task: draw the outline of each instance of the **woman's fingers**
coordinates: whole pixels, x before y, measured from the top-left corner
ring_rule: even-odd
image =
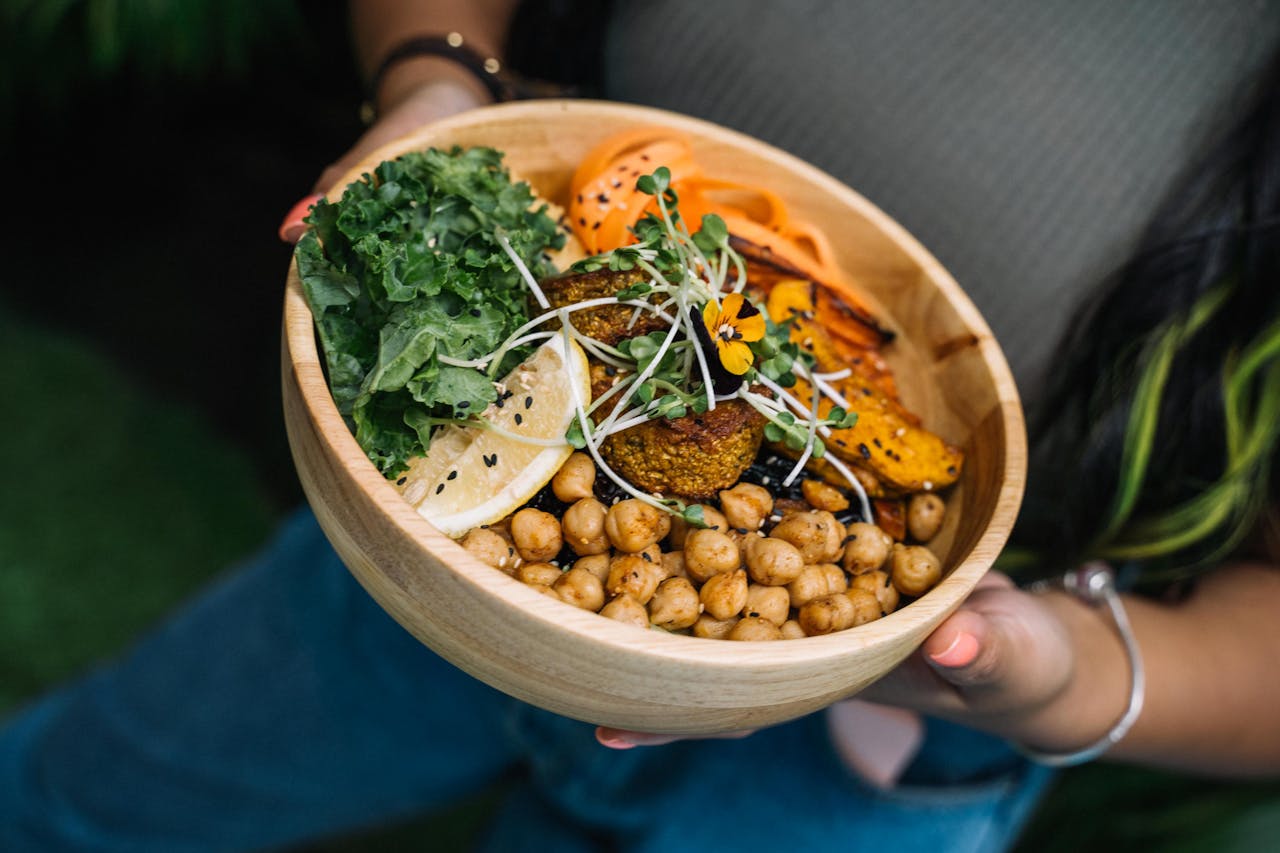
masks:
[[[700,739],[740,739],[753,734],[755,729],[707,735],[675,735],[637,732],[601,726],[596,728],[596,739],[604,746],[614,749],[629,749],[636,746],[656,746],[683,740]]]

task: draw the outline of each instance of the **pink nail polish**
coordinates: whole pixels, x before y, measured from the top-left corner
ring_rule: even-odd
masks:
[[[636,744],[615,737],[607,736],[597,736],[597,739],[600,744],[610,749],[623,750],[634,748]]]
[[[969,665],[976,659],[978,652],[978,641],[973,635],[966,632],[959,632],[948,647],[943,651],[930,656],[933,661],[942,666],[953,668],[959,668]]]

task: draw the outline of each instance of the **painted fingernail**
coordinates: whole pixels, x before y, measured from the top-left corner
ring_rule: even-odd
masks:
[[[637,744],[628,740],[624,739],[613,732],[599,727],[596,732],[597,741],[604,746],[613,749],[621,750],[630,749],[636,746]]]
[[[949,646],[941,652],[929,656],[938,665],[953,668],[959,668],[969,665],[976,659],[978,652],[978,641],[973,635],[962,631],[957,634]]]
[[[278,234],[281,240],[290,244],[295,244],[301,237],[307,227],[303,220],[308,214],[312,206],[322,198],[318,193],[303,198],[292,207],[286,215],[279,228]]]

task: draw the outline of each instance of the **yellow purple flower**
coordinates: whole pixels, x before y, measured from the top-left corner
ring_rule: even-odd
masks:
[[[718,308],[714,301],[709,301],[703,309],[702,319],[708,333],[715,346],[720,363],[731,373],[739,376],[745,374],[755,359],[748,343],[762,340],[766,331],[765,320],[757,308],[745,300],[741,293],[731,293],[725,297]]]

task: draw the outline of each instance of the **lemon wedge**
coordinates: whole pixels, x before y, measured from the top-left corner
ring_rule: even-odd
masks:
[[[396,487],[423,517],[448,536],[458,538],[472,528],[501,520],[527,502],[552,478],[574,450],[563,438],[575,415],[575,406],[591,399],[587,358],[579,344],[558,335],[541,346],[499,382],[499,402],[488,406],[482,417],[495,428],[449,425],[436,432],[426,455],[414,459]]]

